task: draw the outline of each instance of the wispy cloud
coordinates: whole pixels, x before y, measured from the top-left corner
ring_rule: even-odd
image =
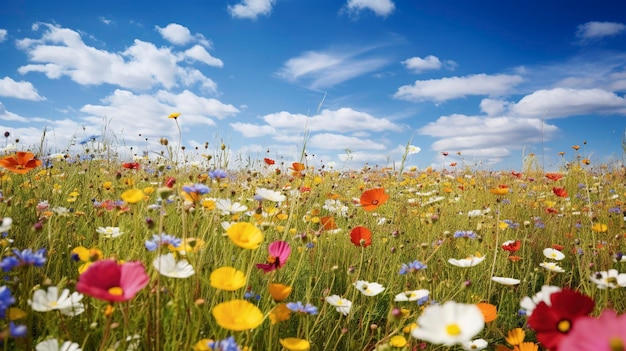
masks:
[[[233,6],[229,5],[228,10],[232,17],[236,18],[249,19],[256,19],[258,16],[263,15],[268,16],[271,12],[273,6],[276,0],[243,0],[242,2]]]
[[[592,21],[579,25],[577,29],[576,36],[584,42],[595,39],[598,39],[609,36],[614,36],[626,32],[626,25],[622,23],[614,22],[602,22]]]
[[[0,42],[2,42],[6,40],[7,39],[8,31],[5,29],[0,29]]]
[[[376,48],[374,46],[369,48],[357,48],[342,50],[337,49],[318,51],[308,51],[303,53],[299,56],[287,60],[283,66],[277,73],[278,76],[288,81],[302,83],[315,90],[331,87],[338,84],[374,71],[388,64],[390,60],[380,57],[374,57],[365,55]]]
[[[371,10],[377,15],[382,17],[386,17],[392,13],[395,8],[395,3],[391,0],[348,0],[346,6],[347,10],[352,13],[357,13],[363,10]]]
[[[495,75],[479,74],[461,77],[455,77],[426,80],[418,80],[412,85],[405,85],[400,87],[394,95],[395,98],[404,100],[415,101],[421,101],[430,100],[438,102],[474,95],[479,95],[499,96],[507,94],[512,90],[512,88],[523,81],[522,77],[518,75],[499,74]]]

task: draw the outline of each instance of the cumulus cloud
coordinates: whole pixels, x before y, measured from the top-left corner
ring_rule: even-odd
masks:
[[[423,58],[419,57],[412,57],[401,62],[409,70],[415,73],[421,73],[428,70],[438,70],[444,67],[449,69],[453,69],[457,66],[456,62],[449,60],[442,62],[437,56],[429,55]]]
[[[164,39],[171,43],[175,45],[185,45],[194,42],[198,42],[204,46],[210,48],[211,44],[202,34],[198,33],[192,35],[189,29],[179,24],[175,23],[171,23],[164,27],[155,26],[155,28],[161,35]]]
[[[383,144],[375,142],[371,140],[334,133],[321,133],[312,135],[307,142],[307,145],[311,147],[320,149],[341,150],[351,149],[352,150],[384,150],[387,148]]]
[[[0,79],[0,96],[27,100],[38,101],[45,100],[45,98],[39,95],[38,91],[30,82],[22,81],[18,82],[9,77],[4,77],[6,78]]]
[[[185,51],[184,53],[187,57],[192,59],[206,64],[210,66],[219,67],[223,67],[223,62],[219,59],[212,56],[207,52],[205,48],[199,45],[196,45],[191,48]]]
[[[377,15],[382,17],[386,17],[392,13],[395,9],[395,5],[393,1],[389,0],[348,0],[346,7],[350,12],[357,13],[363,10],[371,10]]]
[[[265,115],[262,119],[270,126],[279,129],[294,131],[303,131],[307,129],[313,132],[326,131],[341,131],[346,133],[360,131],[401,131],[403,127],[385,118],[377,118],[367,113],[354,110],[350,108],[341,108],[336,110],[323,109],[319,114],[310,117],[302,114],[294,114],[287,112],[282,112]]]
[[[275,0],[243,0],[242,2],[233,6],[229,5],[228,7],[228,11],[233,18],[250,19],[256,19],[259,15],[263,15],[268,16],[271,12],[272,8],[275,3]]]
[[[159,87],[170,89],[181,85],[187,87],[197,84],[207,92],[216,92],[217,86],[213,80],[205,76],[196,68],[180,65],[188,56],[174,52],[170,48],[158,47],[151,43],[135,39],[132,45],[121,52],[111,52],[88,46],[82,39],[79,32],[46,23],[34,26],[36,30],[43,26],[45,30],[40,39],[32,39],[28,38],[17,41],[17,46],[27,54],[30,64],[19,67],[18,72],[22,74],[33,72],[41,72],[51,79],[58,79],[65,76],[82,85],[90,85],[113,84],[127,89],[144,90]],[[197,57],[198,51],[192,51]]]
[[[612,22],[603,22],[592,21],[579,25],[577,29],[576,36],[583,41],[593,39],[597,39],[609,36],[614,36],[626,32],[626,25],[622,23]]]
[[[335,50],[308,51],[286,61],[283,66],[277,73],[278,76],[290,82],[301,82],[308,85],[312,89],[316,89],[327,88],[374,71],[387,64],[388,60],[377,57],[363,57],[365,53],[370,51],[374,48],[361,48],[359,49]]]
[[[477,74],[463,77],[455,77],[426,80],[418,80],[412,85],[405,85],[400,87],[394,95],[394,98],[403,100],[416,101],[432,100],[438,102],[464,97],[470,95],[482,95],[497,96],[506,94],[510,92],[512,88],[523,81],[522,77],[518,75],[497,74],[497,75]]]
[[[549,119],[588,114],[607,114],[626,115],[626,98],[619,96],[614,93],[600,89],[583,89],[561,88],[556,88],[552,89],[544,89],[538,90],[524,97],[518,102],[510,106],[511,112],[518,116],[534,118],[542,118]]]

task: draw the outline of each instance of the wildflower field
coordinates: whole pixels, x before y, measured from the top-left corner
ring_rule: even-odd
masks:
[[[245,169],[228,169],[224,145],[200,162],[175,167],[173,157],[141,157],[131,160],[63,154],[42,155],[33,150],[9,152],[2,158],[0,213],[3,283],[0,289],[1,340],[3,350],[518,350],[624,350],[626,339],[626,275],[624,198],[626,194],[624,169],[616,165],[592,165],[577,146],[563,154],[562,168],[546,173],[530,157],[524,169],[493,172],[452,165],[443,170],[366,167],[356,170],[309,167],[304,160],[253,159]]]

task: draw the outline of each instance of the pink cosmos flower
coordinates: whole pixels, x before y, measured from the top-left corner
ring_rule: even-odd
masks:
[[[145,268],[141,262],[127,262],[119,265],[115,260],[102,260],[92,263],[84,273],[80,275],[76,286],[76,290],[81,293],[91,296],[98,299],[110,302],[117,302],[130,300],[142,289],[149,283],[149,276],[145,273]]]
[[[268,247],[269,256],[267,262],[268,263],[264,263],[256,264],[256,267],[262,270],[266,273],[280,268],[284,266],[290,254],[291,249],[288,243],[284,241],[273,241]]]
[[[569,334],[562,340],[559,346],[559,350],[577,351],[581,350],[610,351],[622,348],[626,345],[626,313],[618,316],[613,310],[605,309],[599,318],[584,316],[577,319]]]

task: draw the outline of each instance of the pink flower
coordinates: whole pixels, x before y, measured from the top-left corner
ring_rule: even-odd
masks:
[[[290,254],[291,249],[288,243],[284,241],[273,241],[268,247],[269,256],[266,263],[256,264],[256,267],[262,270],[266,273],[280,268],[284,266]]]
[[[127,301],[133,298],[142,289],[149,283],[149,276],[145,273],[145,268],[141,262],[127,262],[119,265],[115,260],[102,260],[92,263],[84,273],[80,275],[75,289],[79,292],[105,301],[114,302]]]
[[[618,316],[613,310],[605,309],[599,318],[583,316],[577,319],[571,331],[561,342],[559,346],[560,350],[576,351],[581,350],[608,351],[622,349],[626,344],[626,315],[622,315]]]

